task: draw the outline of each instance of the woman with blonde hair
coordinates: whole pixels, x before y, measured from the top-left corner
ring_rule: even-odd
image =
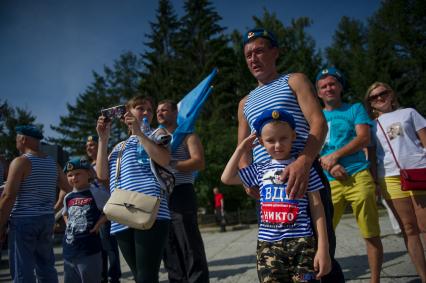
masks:
[[[420,237],[421,232],[426,239],[426,191],[402,191],[401,186],[399,169],[392,154],[392,150],[401,168],[426,168],[426,120],[414,108],[400,108],[395,91],[387,84],[380,82],[375,82],[368,88],[364,100],[365,106],[374,122],[373,133],[376,143],[376,154],[369,154],[373,174],[383,195],[396,217],[401,227],[408,252],[423,283],[426,283],[426,264],[423,247]]]

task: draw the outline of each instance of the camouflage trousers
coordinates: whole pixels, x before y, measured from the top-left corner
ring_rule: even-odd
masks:
[[[257,270],[260,283],[265,283],[299,282],[320,282],[315,280],[315,275],[313,265],[315,254],[316,246],[314,237],[302,237],[300,238],[290,238],[275,242],[258,241],[257,246]]]

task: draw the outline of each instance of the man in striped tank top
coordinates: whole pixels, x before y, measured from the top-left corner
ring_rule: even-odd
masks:
[[[328,182],[323,173],[317,159],[327,132],[327,125],[310,81],[304,74],[298,73],[283,75],[278,73],[276,62],[279,56],[279,45],[274,35],[265,29],[258,28],[248,31],[243,37],[244,54],[248,68],[257,81],[258,86],[240,101],[238,109],[238,143],[240,143],[254,131],[253,123],[262,112],[269,108],[284,109],[294,117],[295,123],[296,138],[290,152],[295,159],[282,173],[281,178],[287,181],[287,189],[290,199],[298,198],[306,193],[310,168],[314,166],[326,189],[321,190],[320,193],[324,208],[327,222],[327,232],[329,239],[330,255],[332,259],[332,271],[322,278],[322,282],[344,282],[343,274],[339,265],[334,259],[335,245],[335,235],[332,225],[332,218],[333,210]],[[239,163],[240,168],[246,167],[253,162],[261,162],[270,159],[265,149],[258,145],[252,149],[252,154],[244,154]],[[245,188],[247,194],[259,200],[259,192],[257,187]]]
[[[169,204],[172,219],[168,242],[164,259],[170,282],[200,282],[209,282],[209,274],[203,241],[198,227],[196,195],[194,190],[195,172],[204,169],[204,154],[202,145],[200,139],[194,132],[187,135],[183,141],[172,154],[171,168],[173,168],[176,180],[176,184],[170,197]],[[174,101],[168,100],[160,101],[157,110],[157,121],[171,133],[173,133],[177,127],[177,116],[178,112],[177,105]]]
[[[36,277],[38,282],[58,282],[57,273],[54,266],[55,262],[53,247],[54,209],[62,206],[61,200],[66,193],[71,190],[66,178],[59,165],[50,157],[40,151],[40,141],[43,137],[41,131],[33,125],[23,125],[16,127],[16,146],[22,155],[13,160],[10,165],[8,177],[4,191],[0,201],[0,232],[3,236],[9,221],[9,241],[10,271],[14,282],[36,282]],[[61,190],[59,200],[56,199],[58,185]]]

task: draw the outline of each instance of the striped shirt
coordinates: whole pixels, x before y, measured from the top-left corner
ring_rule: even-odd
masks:
[[[283,109],[292,114],[294,118],[296,126],[295,130],[297,135],[291,151],[293,157],[296,157],[304,149],[310,128],[301,110],[296,97],[288,84],[288,80],[291,74],[281,76],[275,80],[265,85],[258,87],[249,93],[243,111],[252,132],[255,132],[253,124],[256,119],[264,110],[271,109]],[[262,162],[270,159],[270,157],[263,146],[257,145],[253,150],[253,162]]]
[[[174,170],[173,172],[175,176],[175,183],[176,185],[185,184],[187,183],[194,184],[195,178],[194,172],[190,171],[186,171],[186,172]],[[186,138],[177,148],[172,154],[172,159],[177,161],[182,160],[186,160],[190,159],[190,156],[186,142]]]
[[[138,192],[142,192],[148,195],[157,196],[161,196],[160,208],[156,219],[170,219],[170,215],[168,207],[167,195],[162,191],[160,185],[151,170],[149,162],[147,163],[138,163],[137,160],[138,157],[137,150],[138,145],[140,145],[138,137],[133,134],[129,139],[118,144],[114,148],[109,159],[110,181],[110,192],[112,193],[117,185],[118,188]],[[123,142],[126,143],[121,160],[120,174],[118,184],[116,184],[116,163],[119,151]],[[129,228],[128,227],[112,221],[111,229],[111,233],[115,233]]]
[[[40,157],[27,153],[23,154],[31,163],[31,173],[22,182],[13,208],[11,212],[11,218],[18,217],[40,216],[54,213],[54,207],[56,200],[58,173],[56,163],[51,156]]]
[[[285,192],[286,184],[281,182],[276,178],[288,164],[289,165],[295,159],[286,160],[272,160],[260,163],[253,163],[249,166],[239,170],[239,176],[246,187],[259,186],[261,209],[261,219],[259,227],[258,239],[262,241],[274,242],[279,241],[285,238],[296,238],[308,236],[312,236],[313,234],[310,223],[310,218],[307,212],[309,201],[306,193],[303,198],[295,200],[288,200]],[[324,186],[314,168],[311,167],[307,193],[320,190]],[[298,215],[292,210],[287,210],[289,205],[298,210]]]

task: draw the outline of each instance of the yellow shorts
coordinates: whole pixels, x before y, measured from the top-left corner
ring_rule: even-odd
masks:
[[[426,191],[421,190],[413,191],[402,191],[401,188],[400,177],[398,176],[391,176],[380,179],[379,182],[382,192],[382,196],[386,199],[397,199],[404,198],[417,195],[426,195]]]
[[[333,227],[336,228],[345,210],[348,202],[350,203],[361,234],[363,238],[371,238],[380,236],[380,231],[377,206],[376,203],[375,184],[369,170],[364,170],[354,174],[344,181],[340,181],[336,180],[330,181],[332,200],[334,208]]]

